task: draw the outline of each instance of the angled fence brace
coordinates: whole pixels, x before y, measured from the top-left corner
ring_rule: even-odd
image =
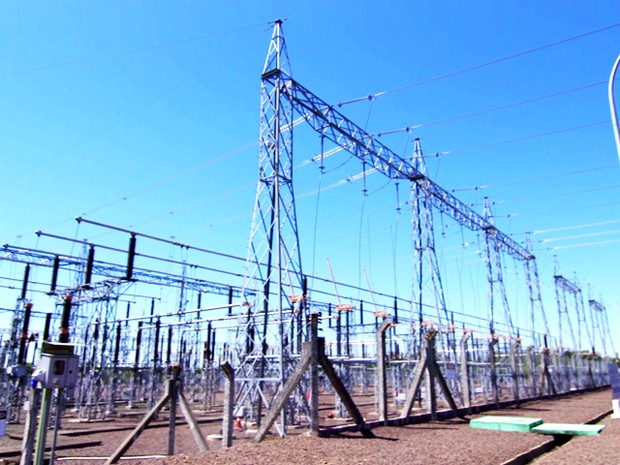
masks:
[[[176,403],[180,400],[181,409],[186,421],[190,427],[200,451],[208,450],[207,443],[199,427],[190,410],[187,401],[181,391],[179,382],[180,366],[176,365],[171,368],[171,377],[167,380],[164,394],[136,427],[111,456],[106,460],[105,465],[109,465],[117,463],[122,456],[138,438],[167,403],[170,403],[170,424],[168,447],[168,455],[174,454],[174,438],[176,415]]]
[[[254,439],[256,442],[262,441],[286,404],[289,397],[299,384],[306,371],[316,360],[321,367],[353,419],[365,437],[375,437],[366,424],[362,416],[325,353],[325,347],[324,338],[317,338],[318,320],[318,314],[311,314],[311,323],[310,340],[302,345],[301,357],[291,374],[275,397],[271,406],[260,426]],[[311,403],[312,433],[319,436],[318,421],[318,367],[312,367],[311,371],[313,375],[317,376],[317,380],[312,380],[312,396]]]
[[[430,379],[430,384],[433,386],[435,379],[440,387],[445,398],[451,409],[457,412],[457,416],[462,417],[458,412],[458,408],[435,359],[435,338],[437,331],[431,328],[424,336],[423,345],[419,362],[416,368],[413,381],[409,389],[405,403],[401,412],[401,418],[408,419],[417,393],[420,387],[424,372],[427,371]],[[432,409],[431,414],[433,420],[436,415],[436,406],[431,398]]]
[[[286,404],[290,396],[300,383],[307,369],[314,363],[318,364],[318,346],[317,342],[318,326],[318,314],[315,313],[310,315],[310,340],[302,344],[300,359],[291,374],[275,397],[271,406],[260,426],[254,439],[258,442],[262,441]],[[311,370],[312,376],[317,376],[317,380],[312,380],[311,418],[313,434],[318,434],[318,397],[318,378],[318,371],[316,366],[313,366]]]
[[[331,362],[325,354],[325,342],[324,338],[318,338],[319,358],[319,363],[337,393],[345,406],[348,412],[364,437],[371,438],[375,438],[374,434],[366,424],[364,419],[349,393],[337,374]]]
[[[280,390],[274,399],[272,405],[261,423],[254,440],[258,442],[263,440],[267,433],[278,417],[285,406],[290,396],[297,387],[302,379],[304,374],[310,365],[312,357],[312,349],[310,341],[302,344],[301,357],[293,371]]]

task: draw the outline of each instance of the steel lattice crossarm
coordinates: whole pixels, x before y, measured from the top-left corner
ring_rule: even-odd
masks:
[[[600,312],[604,312],[607,310],[606,309],[602,304],[595,300],[591,299],[588,302],[590,307],[594,310]]]
[[[327,103],[278,68],[263,73],[262,79],[274,85],[279,78],[283,96],[291,102],[295,111],[318,132],[359,159],[371,169],[375,170],[392,179],[407,179],[418,184],[429,196],[434,206],[441,212],[446,214],[462,225],[474,231],[480,230],[491,232],[501,249],[520,260],[530,260],[535,257],[524,247],[507,235],[502,232],[476,212],[430,179],[372,135],[351,121]]]
[[[133,272],[131,281],[123,278],[126,272],[125,267],[121,265],[99,261],[95,261],[93,265],[93,273],[110,279],[103,280],[108,284],[101,283],[104,287],[110,284],[112,280],[118,284],[122,282],[134,282],[175,287],[183,286],[187,289],[207,292],[219,295],[228,295],[231,290],[234,297],[241,298],[242,294],[240,288],[203,279],[185,276],[184,277],[161,271],[136,268]],[[85,259],[60,255],[51,252],[12,246],[6,243],[1,250],[0,260],[34,265],[52,268],[55,260],[59,259],[59,266],[63,269],[79,273],[83,271],[85,264]],[[256,291],[248,290],[245,295],[254,295]],[[89,288],[95,287],[94,282]]]
[[[0,256],[0,260],[5,261],[18,262],[28,264],[51,267],[55,257],[59,257],[66,266],[79,266],[83,261],[79,259],[73,259],[67,256],[59,255],[51,252],[38,250],[15,246],[8,244],[3,244]]]
[[[581,289],[575,284],[570,281],[564,277],[560,275],[555,275],[554,277],[556,284],[557,284],[564,289],[576,295],[577,294],[581,293]]]

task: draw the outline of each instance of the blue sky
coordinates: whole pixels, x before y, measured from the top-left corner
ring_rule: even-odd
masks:
[[[552,322],[557,310],[553,288],[554,256],[564,276],[577,280],[584,293],[606,304],[613,329],[618,327],[620,304],[616,270],[620,257],[620,168],[611,128],[606,83],[620,48],[620,8],[616,2],[391,1],[382,6],[370,1],[228,2],[38,2],[6,4],[0,23],[0,123],[2,243],[57,250],[68,245],[36,237],[34,231],[105,241],[101,234],[75,225],[77,216],[240,256],[246,255],[257,176],[260,78],[274,19],[283,18],[293,77],[325,100],[337,104],[388,91],[376,98],[342,106],[341,111],[373,134],[419,125],[414,131],[382,136],[382,141],[403,156],[410,157],[414,137],[421,138],[430,177],[481,212],[484,197],[490,198],[498,227],[521,242],[532,231],[547,313]],[[305,270],[328,277],[326,258],[330,258],[337,281],[366,285],[365,271],[375,291],[411,296],[410,217],[396,212],[396,189],[377,174],[367,177],[368,196],[362,195],[362,180],[327,188],[361,172],[360,165],[342,153],[330,159],[325,176],[313,165],[300,166],[296,178],[301,241]],[[436,217],[435,224],[448,304],[454,310],[484,314],[486,302],[485,272],[477,236],[462,230],[448,219]],[[320,151],[317,135],[300,127],[294,156],[300,164]],[[509,293],[523,285],[523,267],[506,259],[505,272]],[[526,324],[527,296],[515,290],[510,296],[513,315]],[[21,268],[0,262],[0,277],[20,277]],[[4,291],[3,307],[13,307],[15,293]],[[400,186],[400,201],[407,200],[407,186]]]

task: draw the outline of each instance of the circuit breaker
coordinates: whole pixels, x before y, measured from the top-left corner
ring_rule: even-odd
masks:
[[[58,388],[69,388],[73,387],[77,384],[78,374],[78,356],[74,354],[74,346],[70,344],[44,342],[42,347],[41,358],[33,375],[33,379],[41,383],[42,387],[49,389]]]

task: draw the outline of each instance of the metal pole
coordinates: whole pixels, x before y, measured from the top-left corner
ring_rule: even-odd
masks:
[[[47,431],[52,397],[52,389],[46,388],[43,391],[41,407],[41,412],[38,427],[36,447],[35,452],[34,465],[43,465],[45,451]]]
[[[50,457],[47,465],[54,465],[56,448],[58,435],[58,431],[60,428],[61,423],[62,405],[62,399],[63,391],[60,387],[56,392],[56,410],[54,422],[54,427],[51,446]]]
[[[225,376],[224,397],[224,406],[222,428],[222,447],[227,448],[232,446],[233,434],[233,419],[232,421],[233,414],[235,390],[234,387],[234,370],[228,362],[225,362],[220,366]]]
[[[619,129],[617,113],[614,100],[614,84],[616,72],[620,64],[620,54],[614,64],[610,77],[608,87],[609,100],[612,122],[615,138],[616,146],[618,155],[620,161],[620,129]]]
[[[20,465],[32,465],[33,461],[33,457],[37,428],[37,417],[39,410],[39,406],[41,398],[41,389],[35,388],[30,389],[29,398],[29,402],[28,413],[24,430],[24,435],[22,445],[22,455],[20,461]]]

